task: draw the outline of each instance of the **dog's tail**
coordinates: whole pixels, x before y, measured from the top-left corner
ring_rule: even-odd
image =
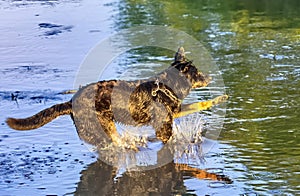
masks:
[[[34,115],[30,117],[22,119],[8,118],[6,122],[12,129],[19,130],[29,130],[38,128],[48,123],[57,117],[61,115],[66,115],[71,114],[72,110],[72,103],[71,101],[63,103],[54,105],[52,107],[45,109]]]

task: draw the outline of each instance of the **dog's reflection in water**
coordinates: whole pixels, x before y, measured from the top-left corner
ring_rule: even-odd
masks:
[[[219,181],[225,184],[229,184],[233,182],[227,177],[221,174],[210,173],[205,170],[203,170],[191,167],[185,164],[179,164],[172,162],[155,169],[142,171],[132,171],[123,173],[121,177],[116,178],[117,169],[112,166],[105,163],[99,160],[93,163],[85,170],[81,172],[82,175],[80,181],[76,190],[75,195],[151,195],[177,195],[186,194],[187,190],[184,184],[184,179],[188,176],[192,178],[203,179],[214,181]]]
[[[222,184],[225,186],[232,183],[231,179],[221,173],[213,173],[212,170],[205,170],[193,167],[187,164],[182,164],[182,162],[191,162],[188,160],[193,160],[193,162],[200,162],[204,160],[204,154],[212,144],[213,141],[198,135],[202,130],[202,122],[200,119],[201,114],[196,114],[182,119],[176,124],[174,131],[174,139],[172,145],[166,145],[156,153],[157,156],[139,156],[141,159],[135,159],[137,156],[127,156],[131,153],[121,153],[110,151],[118,161],[112,161],[114,167],[100,160],[89,165],[87,169],[81,172],[82,175],[76,191],[76,195],[163,195],[178,195],[191,194],[184,184],[184,179],[191,178],[205,180],[209,182]],[[136,166],[140,162],[147,162],[150,164],[154,162],[161,167],[137,171],[132,171],[130,163]],[[115,165],[124,166],[125,172],[120,175],[120,169]],[[131,155],[136,155],[142,152],[133,151]],[[186,138],[193,138],[193,142],[187,142]],[[138,167],[135,169],[145,169],[145,167]],[[131,157],[130,161],[125,157]],[[102,152],[101,158],[105,157]],[[194,130],[199,130],[198,132]]]

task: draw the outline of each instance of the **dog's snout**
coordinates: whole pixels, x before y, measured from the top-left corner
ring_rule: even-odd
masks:
[[[212,77],[207,74],[203,74],[202,72],[198,72],[198,77],[199,75],[201,79],[201,75],[204,80],[204,82],[205,82],[209,83],[212,79]]]

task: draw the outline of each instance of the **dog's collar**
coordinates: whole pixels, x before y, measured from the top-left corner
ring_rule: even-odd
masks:
[[[157,86],[157,88],[152,90],[151,95],[153,96],[157,96],[157,91],[161,90],[160,89],[159,84],[159,82],[160,84],[159,79],[156,79],[154,84],[158,85]]]

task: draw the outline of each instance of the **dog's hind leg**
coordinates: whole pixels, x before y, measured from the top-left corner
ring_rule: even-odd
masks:
[[[121,144],[121,139],[119,133],[117,131],[116,126],[113,120],[111,119],[105,118],[103,115],[102,118],[99,118],[100,125],[103,130],[112,141],[113,142],[116,144]]]
[[[167,143],[170,138],[172,135],[173,134],[172,129],[172,123],[171,123],[172,121],[168,122],[164,122],[160,128],[156,129],[156,137],[162,141],[163,143]]]
[[[175,113],[173,116],[173,118],[177,118],[185,116],[193,113],[198,112],[209,109],[210,108],[213,106],[226,101],[228,98],[228,96],[226,95],[221,95],[223,96],[219,96],[211,100],[189,104],[186,104],[181,106],[181,110],[179,113]]]

